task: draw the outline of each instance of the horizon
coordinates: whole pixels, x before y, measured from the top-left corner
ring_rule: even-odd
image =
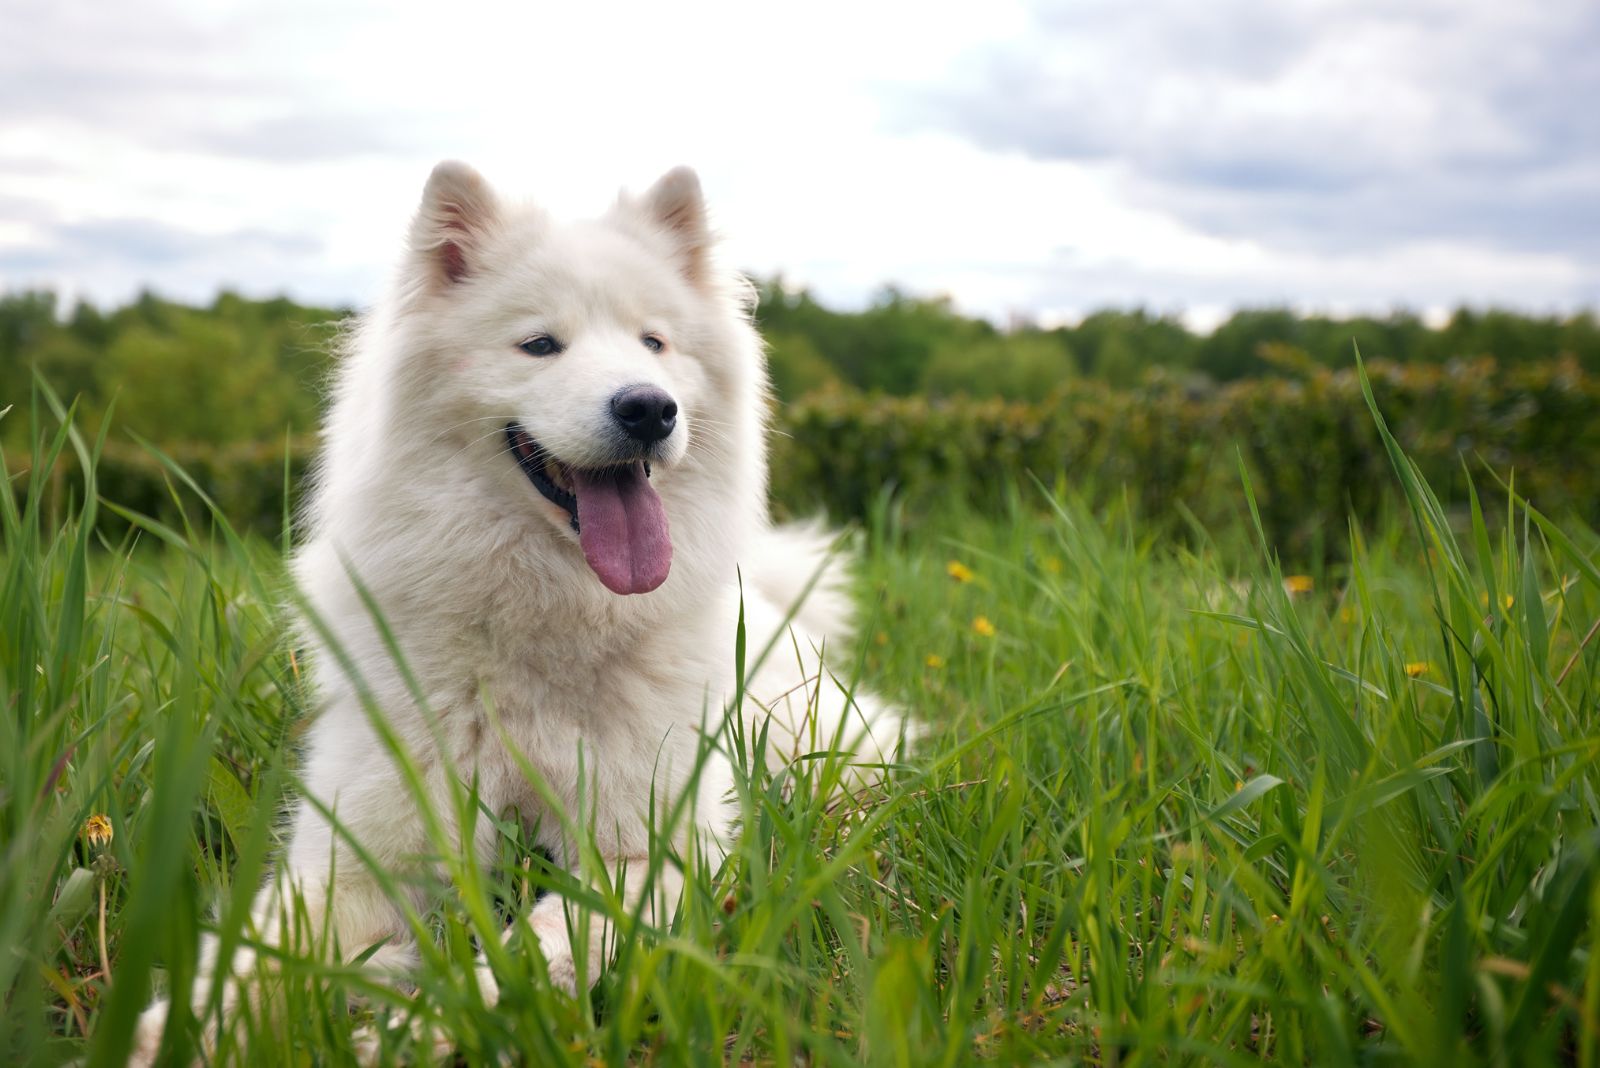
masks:
[[[1106,305],[1092,307],[1071,318],[1026,319],[1013,314],[1001,320],[962,309],[950,293],[918,293],[887,281],[852,305],[821,298],[812,288],[783,286],[790,296],[805,294],[826,310],[838,314],[858,314],[883,305],[889,293],[918,302],[949,302],[955,313],[967,319],[986,322],[1004,335],[1036,330],[1077,329],[1086,320],[1099,314],[1144,315],[1154,319],[1177,322],[1196,337],[1205,338],[1238,314],[1285,311],[1300,319],[1332,322],[1379,321],[1413,318],[1430,330],[1443,330],[1460,313],[1476,315],[1506,314],[1533,320],[1569,321],[1600,318],[1600,304],[1545,310],[1496,304],[1461,304],[1422,309],[1396,303],[1387,307],[1342,311],[1280,303],[1244,304],[1224,309],[1219,316],[1198,321],[1182,309],[1162,309],[1146,304]],[[144,286],[120,300],[102,301],[83,295],[75,296],[46,287],[0,287],[0,301],[37,293],[54,299],[56,322],[67,323],[79,305],[86,305],[102,316],[109,316],[146,298],[197,309],[209,308],[228,296],[260,304],[283,300],[301,307],[360,316],[376,302],[377,296],[363,304],[338,302],[318,303],[305,301],[286,291],[247,292],[237,288],[219,286],[207,297],[189,298],[167,293],[154,286]],[[765,283],[783,284],[783,278],[742,271],[742,275],[758,286]]]

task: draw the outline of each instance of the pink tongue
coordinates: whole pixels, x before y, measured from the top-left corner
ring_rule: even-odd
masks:
[[[588,563],[607,588],[617,594],[647,593],[659,587],[669,574],[672,552],[667,519],[661,502],[644,471],[642,463],[637,462],[628,467],[589,471],[569,469],[576,489],[580,543]]]

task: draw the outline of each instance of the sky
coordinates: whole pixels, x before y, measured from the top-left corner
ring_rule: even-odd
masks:
[[[731,265],[812,289],[826,304],[860,307],[889,284],[1001,321],[1072,321],[1097,308],[1138,306],[1179,314],[1203,330],[1237,307],[1276,304],[1340,315],[1404,307],[1435,316],[1462,303],[1561,313],[1600,304],[1600,5],[1591,0],[1140,0],[959,4],[889,0],[667,3],[296,0],[226,5],[187,0],[4,0],[0,23],[0,289],[50,287],[67,298],[115,304],[146,288],[177,299],[208,300],[220,289],[361,307],[382,291],[428,170],[443,157],[469,161],[505,193],[574,217],[602,212],[622,187],[638,189],[680,162],[699,171]]]

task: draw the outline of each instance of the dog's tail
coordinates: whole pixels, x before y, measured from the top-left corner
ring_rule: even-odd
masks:
[[[850,639],[854,630],[854,608],[850,588],[854,559],[845,542],[845,536],[830,530],[818,519],[769,528],[762,534],[745,578],[767,602],[785,611],[794,610],[794,622],[806,632],[842,644]]]
[[[884,778],[886,767],[899,759],[917,732],[899,708],[857,685],[857,660],[851,640],[853,610],[849,587],[852,558],[837,536],[817,521],[769,529],[743,569],[749,665],[747,720],[752,738],[766,724],[768,763],[777,767],[811,754],[842,750],[851,755],[841,780],[846,789]]]

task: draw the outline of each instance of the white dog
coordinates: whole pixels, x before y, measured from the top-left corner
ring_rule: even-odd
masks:
[[[844,738],[865,766],[888,761],[906,730],[897,714],[866,694],[848,698],[817,657],[825,637],[837,641],[848,628],[848,605],[821,530],[773,527],[767,519],[765,421],[769,398],[762,347],[750,321],[750,286],[717,266],[698,180],[689,169],[671,170],[640,198],[625,196],[600,220],[560,225],[535,208],[508,205],[468,166],[444,162],[428,180],[396,286],[358,328],[342,369],[295,576],[311,610],[301,638],[312,651],[319,705],[302,774],[315,803],[300,801],[278,887],[292,887],[350,955],[381,943],[373,964],[402,970],[416,953],[410,929],[325,811],[381,866],[398,869],[430,850],[422,818],[367,709],[377,707],[448,817],[452,778],[475,778],[483,807],[528,818],[557,862],[577,864],[550,796],[591,825],[608,868],[642,871],[651,839],[645,812],[682,791],[735,683],[735,630],[742,599],[752,657],[775,634],[778,646],[747,682],[778,752],[808,752]],[[727,755],[714,753],[697,780],[692,823],[676,840],[725,841],[733,816]],[[545,896],[526,919],[557,983],[580,983],[561,898]],[[141,1018],[136,1061],[153,1059],[167,1014],[160,1002]],[[256,905],[258,937],[275,942],[282,898],[268,889]],[[660,877],[658,915],[670,916],[682,879],[671,864]],[[477,826],[477,853],[486,860],[495,843],[486,819]],[[404,656],[401,670],[367,597]],[[254,967],[247,952],[229,966],[236,978]],[[584,960],[600,962],[599,922]],[[237,1003],[238,978],[223,993],[224,1008]],[[485,965],[479,975],[488,998],[497,990]],[[195,993],[203,1005],[212,980],[204,976]],[[549,789],[530,783],[519,757]]]

